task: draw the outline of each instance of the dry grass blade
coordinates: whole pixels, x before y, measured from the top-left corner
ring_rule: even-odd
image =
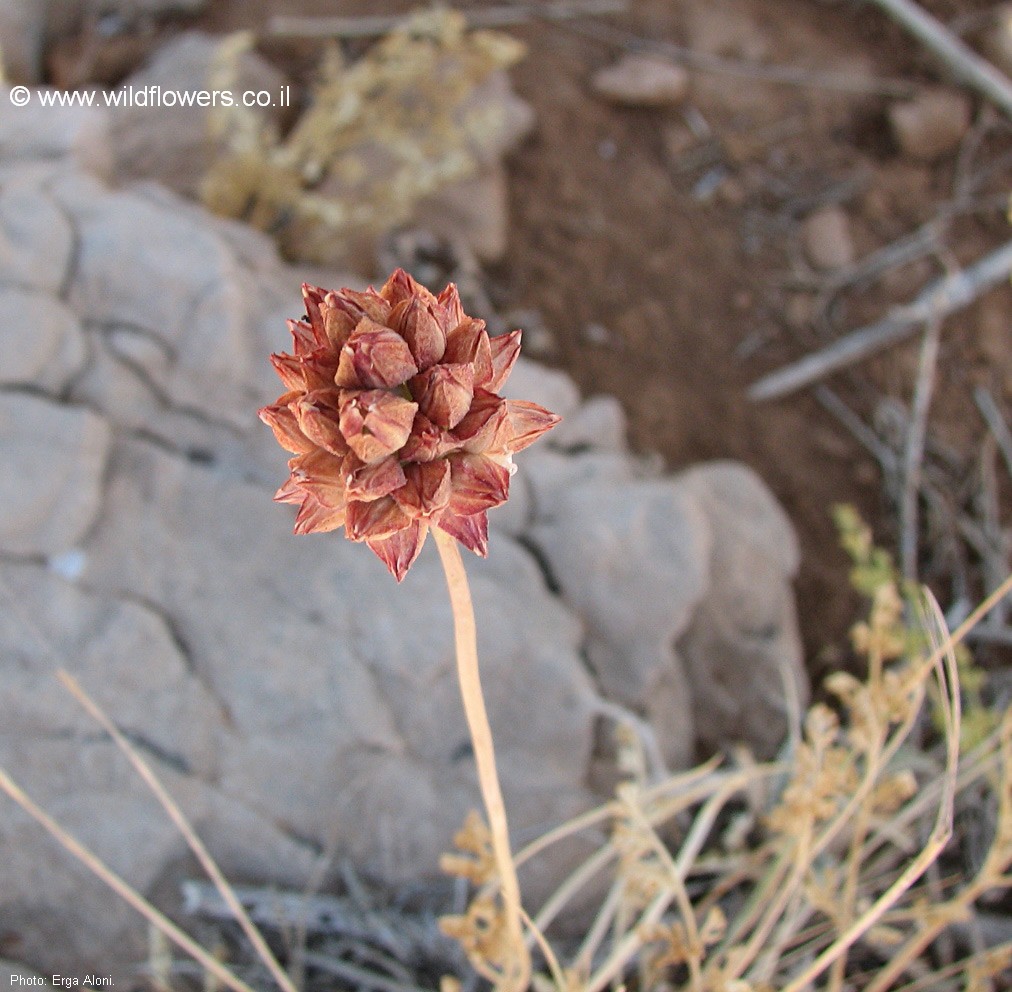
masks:
[[[944,619],[930,592],[925,591],[932,620],[928,630],[936,646],[929,660],[940,687],[946,739],[946,758],[942,781],[943,787],[934,823],[927,843],[882,895],[806,968],[782,988],[781,992],[801,992],[875,926],[932,865],[944,849],[952,834],[953,810],[957,782],[961,719],[958,671],[953,648],[955,643],[946,630]],[[903,958],[896,956],[889,970],[898,969],[888,982],[882,980],[888,973],[881,973],[877,982],[866,988],[866,992],[884,992],[903,969]],[[938,638],[938,629],[946,634]]]
[[[917,577],[919,505],[922,476],[922,466],[929,408],[935,380],[941,333],[941,322],[937,319],[929,322],[922,341],[917,378],[903,460],[903,487],[900,505],[900,548],[901,572],[907,580],[916,581]]]
[[[934,666],[946,652],[950,650],[963,641],[968,633],[998,604],[1008,596],[1012,594],[1012,573],[993,592],[986,597],[942,644],[938,646],[925,664],[929,667]]]
[[[234,992],[256,992],[249,986],[174,924],[91,851],[61,826],[17,785],[4,770],[0,768],[0,788],[82,864],[177,946],[196,960],[206,971]]]
[[[216,887],[258,955],[283,992],[298,992],[293,983],[274,956],[263,937],[252,922],[236,895],[185,816],[149,766],[103,711],[68,672],[61,670],[58,675],[63,684],[86,711],[103,727],[143,780],[181,833],[195,856]]]

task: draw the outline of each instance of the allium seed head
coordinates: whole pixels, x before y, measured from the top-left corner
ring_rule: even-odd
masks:
[[[293,354],[272,354],[272,362],[287,391],[258,414],[293,457],[289,462],[290,475],[274,499],[299,505],[295,533],[327,532],[344,526],[348,539],[365,542],[400,582],[420,552],[430,526],[440,528],[482,557],[487,553],[487,511],[507,500],[514,456],[556,424],[560,418],[534,403],[502,399],[497,392],[509,375],[520,351],[520,330],[490,340],[483,321],[465,316],[454,284],[435,296],[399,268],[378,291],[327,290],[303,285],[306,321],[288,321],[294,343]]]

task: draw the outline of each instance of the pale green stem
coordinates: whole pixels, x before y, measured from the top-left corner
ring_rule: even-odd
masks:
[[[493,851],[499,876],[504,907],[515,955],[511,972],[504,974],[497,985],[498,992],[522,992],[529,985],[531,970],[530,957],[523,938],[520,891],[510,845],[506,812],[497,772],[492,735],[482,692],[478,665],[475,618],[468,582],[456,540],[435,527],[433,533],[445,573],[453,613],[458,675],[467,723],[470,732],[479,781],[491,832]]]

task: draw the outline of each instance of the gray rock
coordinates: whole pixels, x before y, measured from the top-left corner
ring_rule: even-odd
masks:
[[[589,398],[552,430],[548,438],[554,448],[574,450],[594,449],[621,453],[626,451],[626,433],[627,427],[625,414],[620,402],[613,396],[600,395]]]
[[[290,534],[290,516],[271,505],[266,492],[132,442],[119,446],[110,474],[105,516],[86,543],[87,561],[82,580],[112,596],[128,594],[161,604],[188,650],[194,671],[228,709],[233,737],[222,745],[218,785],[228,795],[241,795],[260,815],[324,844],[337,828],[341,849],[391,882],[401,883],[435,868],[437,859],[468,808],[479,801],[454,674],[450,617],[434,548],[425,553],[400,587],[368,551],[333,534],[300,539]],[[546,590],[530,558],[501,534],[488,564],[472,560],[483,670],[513,825],[520,833],[558,819],[590,802],[583,783],[589,757],[595,696],[577,651],[580,626]],[[528,714],[520,727],[514,720],[518,707]]]
[[[185,842],[139,777],[55,677],[58,666],[70,672],[124,732],[203,835],[214,857],[232,872],[257,868],[290,885],[307,878],[313,862],[306,851],[237,801],[213,789],[221,743],[229,734],[223,709],[190,671],[181,647],[163,617],[142,603],[86,592],[34,565],[5,566],[0,571],[5,604],[0,617],[0,702],[7,717],[0,735],[0,765],[73,835],[136,888],[145,893],[186,854]],[[5,805],[0,833],[5,883],[0,895],[0,930],[18,937],[18,953],[53,972],[73,974],[85,969],[126,981],[144,955],[145,929],[138,916],[22,813]],[[273,864],[286,865],[280,877]]]
[[[550,505],[539,505],[539,519],[532,533],[565,600],[581,614],[588,629],[587,653],[605,695],[638,710],[649,709],[652,695],[663,683],[665,704],[678,708],[678,720],[669,722],[676,736],[659,742],[670,762],[684,764],[692,754],[693,735],[687,687],[682,678],[672,645],[688,626],[707,589],[709,579],[710,533],[705,515],[685,490],[668,480],[604,481],[594,478],[559,490]]]
[[[62,405],[30,395],[0,392],[0,449],[4,450],[5,470],[0,479],[0,551],[13,555],[40,556],[55,554],[77,544],[92,524],[100,508],[104,472],[111,439],[107,423],[100,417],[84,409]]]
[[[749,743],[762,757],[770,757],[785,737],[789,712],[807,706],[809,694],[791,584],[800,563],[797,540],[788,518],[762,481],[749,468],[734,462],[716,462],[683,472],[678,481],[707,516],[712,540],[710,547],[710,588],[678,645],[689,676],[698,737],[702,746],[713,751],[734,741]]]
[[[46,973],[112,975],[114,984],[127,986],[147,952],[147,928],[137,913],[59,846],[31,818],[5,800],[0,838],[4,852],[4,888],[0,896],[0,929],[17,942],[18,954]],[[0,763],[26,792],[101,860],[141,892],[151,891],[169,872],[178,874],[187,857],[185,842],[140,778],[111,743],[95,732],[85,737],[20,737],[0,730]],[[269,882],[305,886],[313,863],[306,849],[286,838],[262,818],[251,816],[238,799],[228,798],[145,752],[145,759],[203,837],[212,855],[233,878],[241,877],[242,862],[233,857],[237,847],[256,852],[259,870]],[[284,865],[284,877],[278,877],[277,865]]]
[[[264,357],[272,348],[260,335],[266,315],[274,315],[283,336],[284,322],[268,285],[258,285],[257,273],[248,270],[200,209],[152,187],[113,193],[91,179],[63,176],[52,188],[78,227],[78,248],[74,278],[67,298],[86,325],[107,330],[127,327],[138,341],[147,336],[151,345],[138,358],[142,369],[174,405],[201,412],[213,421],[248,430],[256,407],[277,394],[270,368]],[[299,305],[296,285],[287,312]]]
[[[21,160],[60,160],[101,176],[110,174],[112,166],[108,119],[104,106],[43,106],[36,91],[27,106],[9,109],[9,87],[0,84],[0,99],[6,111],[0,119],[0,163]],[[5,57],[9,49],[3,47]]]
[[[54,676],[57,665],[68,670],[108,713],[114,713],[117,725],[145,748],[190,773],[210,780],[216,773],[217,756],[225,719],[219,706],[188,669],[187,661],[164,618],[143,603],[92,594],[36,567],[18,566],[0,571],[6,595],[12,599],[0,619],[3,679],[0,685],[0,703],[7,714],[4,731],[18,735],[77,736],[83,739],[95,733],[95,723],[70,697]]]
[[[591,451],[575,455],[560,451],[546,444],[520,453],[515,460],[518,467],[518,476],[523,475],[529,483],[533,502],[533,518],[536,522],[541,516],[551,516],[557,503],[570,489],[600,485],[625,485],[635,478],[637,466],[627,453],[606,451]]]
[[[417,205],[413,218],[413,223],[452,244],[462,243],[482,262],[489,263],[500,262],[506,251],[509,228],[508,186],[505,171],[501,164],[496,163],[473,176],[447,185]]]
[[[5,183],[0,190],[0,283],[54,293],[60,292],[67,277],[73,243],[73,231],[69,220],[54,200],[39,189],[22,183]]]
[[[284,76],[251,49],[232,58],[225,53],[230,40],[191,30],[176,37],[159,49],[148,65],[126,79],[119,88],[125,103],[109,108],[117,179],[153,179],[180,193],[195,197],[199,194],[201,181],[214,160],[228,147],[230,139],[255,141],[255,130],[276,128],[280,118]],[[184,105],[131,106],[124,100],[133,93],[194,93],[200,90],[228,91],[238,105],[244,91],[266,91],[277,106],[261,108]],[[234,135],[235,129],[243,129],[243,135]]]
[[[0,371],[0,385],[36,385],[50,392],[58,392],[81,370],[88,356],[85,337],[75,314],[54,297],[37,291],[0,287],[0,313],[3,317],[0,327],[0,349],[4,356],[4,364]]]

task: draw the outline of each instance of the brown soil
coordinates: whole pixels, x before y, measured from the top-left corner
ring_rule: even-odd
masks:
[[[906,159],[894,146],[884,119],[890,98],[880,92],[840,92],[809,79],[799,85],[774,84],[747,74],[692,69],[690,101],[676,109],[638,110],[613,107],[592,94],[590,76],[636,42],[673,43],[742,63],[789,65],[813,72],[838,72],[873,90],[876,79],[952,86],[922,49],[869,5],[808,0],[633,0],[623,15],[558,23],[529,23],[510,29],[529,45],[529,56],[512,74],[519,92],[537,109],[538,130],[510,162],[513,223],[507,256],[489,275],[493,297],[504,307],[538,308],[555,340],[548,360],[568,370],[587,393],[612,393],[624,401],[637,450],[660,451],[673,469],[702,459],[741,458],[766,480],[796,524],[804,554],[797,589],[806,649],[815,670],[835,659],[857,608],[828,511],[838,500],[857,504],[886,543],[895,539],[893,517],[878,463],[808,392],[761,405],[745,398],[749,382],[820,344],[818,294],[828,283],[803,262],[798,229],[805,214],[821,204],[838,203],[848,215],[859,258],[883,248],[935,216],[961,176],[973,179],[976,210],[955,221],[943,235],[944,251],[835,295],[821,334],[854,328],[909,298],[948,261],[972,262],[1009,237],[999,194],[1008,191],[1009,131],[976,100],[978,125],[958,151],[928,165]],[[930,428],[956,449],[955,474],[972,472],[986,432],[971,399],[974,384],[988,387],[1008,415],[1012,374],[1008,327],[1010,292],[1004,288],[946,323]],[[868,420],[877,399],[890,395],[909,406],[918,358],[916,340],[830,380],[837,394]],[[221,0],[197,21],[214,32],[261,25],[273,13],[334,14],[333,3]],[[925,5],[946,20],[969,22],[993,3],[937,0]],[[292,69],[314,64],[320,48],[309,43],[303,50],[264,48]],[[952,565],[926,554],[943,600],[951,593]],[[379,5],[358,0],[340,5],[340,14],[376,13]],[[1008,510],[1008,477],[997,494]],[[980,595],[971,561],[969,593]],[[383,11],[402,11],[410,5],[391,2]]]

